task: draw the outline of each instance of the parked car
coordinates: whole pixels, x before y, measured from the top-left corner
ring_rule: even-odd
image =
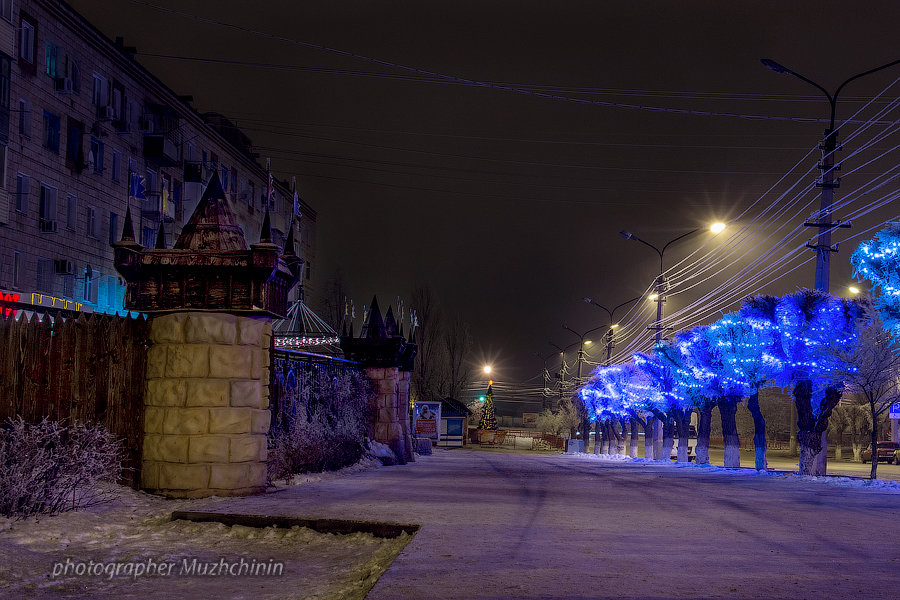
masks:
[[[891,465],[896,461],[900,452],[900,443],[889,441],[879,441],[876,443],[877,453],[876,461],[881,462],[886,462]],[[862,451],[862,458],[863,462],[868,462],[872,460],[872,451],[871,445]]]

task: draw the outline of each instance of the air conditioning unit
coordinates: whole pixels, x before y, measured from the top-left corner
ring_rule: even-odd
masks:
[[[61,78],[57,78],[55,81],[55,87],[57,92],[65,94],[70,94],[74,92],[74,83],[72,78],[66,77]]]
[[[54,261],[55,267],[55,272],[60,275],[70,275],[74,274],[74,266],[72,261],[64,259],[57,259]]]

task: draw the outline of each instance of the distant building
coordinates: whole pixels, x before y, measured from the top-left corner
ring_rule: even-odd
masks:
[[[116,312],[123,307],[124,284],[113,267],[110,243],[119,238],[127,205],[131,208],[136,236],[143,246],[154,246],[161,226],[169,248],[197,204],[211,173],[217,171],[248,242],[256,242],[267,202],[268,179],[248,138],[226,117],[213,112],[201,115],[136,61],[120,38],[113,43],[65,3],[58,0],[0,0],[0,292],[20,294],[21,301],[40,303],[72,301],[91,311]],[[276,180],[270,209],[273,242],[282,247],[295,206],[288,186]],[[316,212],[301,200],[297,209],[303,215],[297,252],[305,261],[302,283],[308,291],[314,262]]]

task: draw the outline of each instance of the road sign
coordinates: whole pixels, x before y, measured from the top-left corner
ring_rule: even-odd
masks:
[[[895,403],[890,406],[889,412],[889,418],[894,419],[900,419],[900,403]]]

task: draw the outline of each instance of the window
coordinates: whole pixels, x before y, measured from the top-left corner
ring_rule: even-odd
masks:
[[[71,81],[72,89],[70,90],[75,94],[80,94],[80,87],[81,75],[80,66],[78,60],[67,56],[66,59],[66,75]]]
[[[22,61],[33,67],[35,61],[36,45],[36,24],[23,15],[20,28],[20,57]]]
[[[16,210],[22,213],[27,213],[28,199],[30,191],[30,177],[21,173],[17,173],[16,205]]]
[[[0,0],[0,17],[9,22],[12,22],[13,13],[12,6],[12,0]]]
[[[6,143],[0,143],[0,189],[6,189],[7,185],[8,150]]]
[[[37,291],[47,294],[53,294],[54,292],[53,286],[54,264],[53,259],[42,258],[38,258],[37,263],[37,280],[36,285]]]
[[[109,243],[112,244],[117,241],[116,237],[116,233],[118,229],[118,214],[114,212],[109,212]]]
[[[176,180],[173,182],[172,195],[172,201],[174,204],[175,218],[180,222],[184,220],[184,210],[182,200],[182,185],[181,181]]]
[[[120,122],[125,118],[125,93],[123,84],[120,83],[114,80],[112,86],[112,90],[111,105],[113,109],[114,119],[115,121]]]
[[[98,285],[100,276],[99,272],[94,270],[88,265],[85,270],[84,281],[83,298],[84,302],[95,304],[97,303],[98,295]]]
[[[41,232],[52,233],[57,231],[57,189],[42,183],[40,190],[39,217],[39,229]]]
[[[157,172],[153,170],[148,169],[146,172],[146,178],[145,187],[146,191],[145,194],[157,194],[159,191],[159,185]]]
[[[311,274],[311,264],[310,262],[306,262],[305,275],[305,279],[309,281]]]
[[[48,111],[44,110],[43,115],[43,146],[55,153],[59,154],[60,134],[60,117]]]
[[[109,103],[109,90],[108,81],[104,76],[94,73],[93,76],[93,83],[92,100],[93,104],[99,107],[106,107]]]
[[[77,226],[77,196],[70,194],[66,198],[66,229],[74,231]]]
[[[67,121],[66,167],[73,170],[79,171],[84,168],[85,164],[83,152],[83,133],[84,127],[82,123],[69,117]]]
[[[223,165],[221,167],[221,181],[223,189],[226,193],[229,189],[229,170],[227,166]]]
[[[146,226],[142,228],[141,245],[146,248],[153,248],[155,245],[155,232],[154,228]]]
[[[119,182],[121,178],[121,153],[117,151],[114,151],[112,157],[112,169],[111,167],[112,175],[112,181]]]
[[[51,41],[47,40],[45,44],[45,73],[55,79],[57,76],[57,68],[59,56],[59,47]]]
[[[29,101],[24,98],[19,98],[19,134],[23,137],[29,138],[31,134],[31,106]]]
[[[87,235],[91,237],[95,238],[99,237],[98,233],[97,212],[95,206],[87,206]]]
[[[255,183],[249,180],[248,185],[248,198],[247,198],[249,209],[253,209],[255,202]]]
[[[68,273],[60,273],[59,277],[62,283],[62,297],[69,299],[74,299],[74,274]]]
[[[235,195],[238,191],[237,186],[237,170],[232,168],[231,173],[231,181],[230,188]]]
[[[92,136],[91,135],[90,144],[90,151],[88,160],[88,164],[94,173],[98,174],[102,174],[104,169],[104,144],[98,139]]]
[[[10,100],[11,82],[11,60],[6,56],[0,53],[0,106],[5,114],[4,117],[4,133],[8,133],[9,113],[11,106]]]
[[[22,253],[18,251],[14,251],[13,256],[13,276],[12,286],[15,288],[19,288],[22,268]]]

